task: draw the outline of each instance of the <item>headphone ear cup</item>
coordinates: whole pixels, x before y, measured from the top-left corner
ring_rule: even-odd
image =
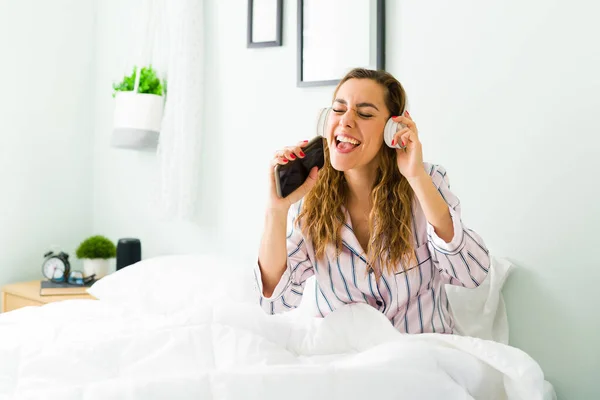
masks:
[[[331,111],[331,107],[326,107],[328,108],[324,108],[320,109],[317,118],[317,135],[321,137],[325,137],[326,133],[327,124],[329,119],[329,115]]]
[[[388,147],[395,148],[400,148],[400,147],[397,143],[394,147],[391,143],[399,127],[399,123],[395,122],[391,117],[386,123],[385,127],[384,128],[384,140]]]

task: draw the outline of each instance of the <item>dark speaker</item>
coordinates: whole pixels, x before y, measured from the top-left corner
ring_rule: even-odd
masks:
[[[116,270],[119,270],[129,265],[131,265],[141,260],[141,243],[139,239],[131,238],[125,238],[119,240],[117,246],[116,266]]]

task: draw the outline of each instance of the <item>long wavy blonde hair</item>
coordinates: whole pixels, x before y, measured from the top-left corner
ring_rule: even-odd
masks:
[[[407,180],[400,174],[396,159],[396,150],[383,144],[377,156],[379,160],[377,174],[371,194],[371,198],[373,206],[369,214],[369,240],[367,250],[367,273],[373,271],[378,277],[384,269],[389,273],[399,272],[399,265],[405,272],[414,258],[414,250],[412,242],[412,202],[414,194]],[[324,139],[325,155],[325,162],[315,185],[305,197],[297,221],[303,232],[313,243],[317,259],[322,258],[328,245],[334,243],[338,256],[342,249],[341,230],[346,218],[343,208],[348,202],[348,188],[344,173],[333,168],[330,162],[328,144]],[[405,107],[406,99],[404,88],[392,75],[384,71],[357,68],[350,71],[340,82],[334,92],[333,100],[340,88],[348,79],[370,79],[381,85],[384,89],[385,102],[391,116],[400,114]]]

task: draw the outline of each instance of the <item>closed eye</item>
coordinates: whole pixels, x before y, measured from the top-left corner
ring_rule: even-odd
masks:
[[[356,113],[362,118],[371,118],[373,115],[361,113]],[[345,110],[340,110],[332,109],[333,112],[340,114],[345,112]]]

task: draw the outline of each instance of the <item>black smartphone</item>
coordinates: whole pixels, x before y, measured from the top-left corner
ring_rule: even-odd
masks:
[[[284,165],[278,164],[275,168],[275,179],[277,194],[280,198],[286,197],[303,184],[309,175],[311,169],[316,166],[320,169],[324,166],[324,154],[323,139],[320,135],[310,141],[302,150],[306,157],[302,158],[298,157]]]

